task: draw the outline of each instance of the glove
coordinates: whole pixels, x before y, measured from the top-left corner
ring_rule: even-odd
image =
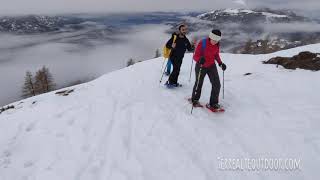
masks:
[[[227,67],[224,63],[220,63],[219,65],[222,69],[224,72],[227,68]]]
[[[201,57],[199,61],[199,64],[202,65],[205,63],[205,58],[203,57]]]

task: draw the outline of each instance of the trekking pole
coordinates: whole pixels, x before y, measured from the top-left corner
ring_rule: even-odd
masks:
[[[166,60],[166,59],[165,57],[161,67],[161,73],[162,71],[163,67]]]
[[[202,64],[200,67],[199,73],[197,79],[197,83],[195,91],[195,96],[197,93],[199,84],[200,78],[202,71]],[[194,107],[192,103],[191,115],[192,114]]]
[[[190,71],[189,82],[191,81],[192,72],[193,66],[193,58],[191,58],[192,62]]]
[[[223,100],[224,98],[224,70],[223,72]]]
[[[192,62],[190,72],[189,81],[190,83],[192,75],[193,63],[193,57],[195,53],[195,49],[193,52],[193,55],[191,59]]]
[[[160,81],[159,85],[160,83],[161,85],[163,77],[165,73],[166,69],[168,65],[168,62],[167,64],[163,70],[162,73]]]

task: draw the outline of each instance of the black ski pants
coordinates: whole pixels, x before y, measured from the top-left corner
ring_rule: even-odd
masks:
[[[182,66],[183,57],[170,57],[171,62],[172,60],[173,70],[169,77],[169,84],[176,84],[178,83],[178,79],[180,72],[181,64]]]
[[[192,96],[192,100],[196,101],[200,101],[199,100],[201,96],[201,92],[205,76],[208,75],[210,81],[212,86],[210,100],[210,105],[213,105],[218,103],[219,101],[219,95],[221,87],[219,76],[216,65],[215,64],[212,66],[208,68],[201,67],[200,64],[197,63],[195,68],[196,80],[193,90]]]

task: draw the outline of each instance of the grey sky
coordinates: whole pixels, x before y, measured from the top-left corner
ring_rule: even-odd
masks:
[[[304,11],[314,11],[319,10],[320,6],[320,1],[318,0],[248,0],[247,3],[248,6],[253,7],[261,6],[275,8],[295,9],[301,10]]]
[[[20,14],[39,13],[43,14],[60,13],[97,12],[108,12],[131,11],[151,11],[194,10],[210,10],[228,7],[236,7],[240,5],[234,1],[243,1],[241,0],[162,0],[158,1],[150,0],[22,0],[0,0],[0,14]],[[320,8],[320,0],[248,0],[244,0],[250,8],[259,6],[263,6],[277,8],[297,8],[303,10],[315,10]]]

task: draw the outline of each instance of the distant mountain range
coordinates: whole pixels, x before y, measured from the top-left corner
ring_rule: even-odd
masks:
[[[80,14],[58,15],[54,16],[38,15],[16,16],[8,16],[0,17],[0,33],[4,33],[16,35],[43,35],[43,37],[49,36],[43,41],[36,41],[31,43],[23,44],[21,47],[36,45],[47,41],[78,44],[87,47],[93,45],[92,41],[95,41],[105,43],[111,43],[114,41],[120,42],[122,40],[113,35],[130,32],[132,27],[135,26],[149,24],[163,24],[181,21],[180,17],[188,15],[189,16],[195,13],[170,13],[154,12],[152,13],[142,13],[120,14]]]
[[[223,51],[237,53],[249,53],[253,54],[262,53],[268,53],[279,50],[320,42],[320,29],[319,20],[298,15],[292,11],[288,10],[276,10],[265,8],[261,9],[224,9],[201,13],[197,12],[185,13],[166,13],[162,12],[146,13],[116,14],[95,14],[91,15],[83,14],[78,14],[54,16],[40,16],[36,15],[7,17],[0,17],[0,32],[16,34],[35,34],[52,33],[56,34],[60,33],[77,32],[77,35],[65,36],[58,41],[86,44],[91,40],[113,40],[113,35],[119,33],[128,32],[132,26],[148,24],[164,24],[173,26],[167,33],[175,31],[178,24],[184,22],[188,24],[190,32],[198,38],[205,37],[211,29],[216,28],[222,30],[223,35],[222,46]]]
[[[224,51],[236,53],[248,53],[252,54],[261,53],[268,53],[283,49],[285,49],[320,42],[320,30],[315,27],[320,26],[318,21],[302,16],[298,15],[292,11],[288,10],[274,10],[266,8],[261,9],[256,9],[252,10],[248,9],[225,9],[217,10],[201,14],[195,17],[186,18],[185,21],[189,26],[190,31],[194,33],[198,33],[200,37],[207,36],[207,33],[212,29],[216,28],[222,30],[223,36],[222,44]],[[177,24],[171,24],[175,27]]]
[[[69,31],[87,29],[85,28],[96,26],[100,28],[103,27],[108,27],[119,28],[128,27],[132,25],[151,24],[158,24],[179,21],[181,16],[187,15],[182,13],[166,13],[156,12],[154,13],[145,13],[123,14],[111,14],[107,15],[101,14],[94,14],[90,15],[86,14],[74,14],[70,15],[50,16],[38,15],[18,16],[10,17],[6,16],[4,17],[0,17],[0,32],[3,32],[19,34],[33,34],[53,32],[62,31]]]
[[[62,28],[66,28],[68,27],[72,29],[81,29],[84,27],[79,25],[85,21],[78,18],[69,17],[57,16],[52,17],[50,16],[44,16],[28,15],[28,16],[6,17],[4,17],[0,18],[0,31],[2,32],[6,32],[22,34],[40,33],[57,31],[61,29]]]
[[[265,8],[263,9],[257,9],[253,10],[247,9],[227,9],[217,10],[199,15],[200,16],[197,16],[199,19],[211,21],[217,23],[238,22],[247,24],[247,23],[251,24],[259,22],[262,23],[266,22],[277,23],[295,22],[294,21],[300,22],[303,21],[308,21],[308,18],[296,15],[295,13],[289,10],[274,10]]]

